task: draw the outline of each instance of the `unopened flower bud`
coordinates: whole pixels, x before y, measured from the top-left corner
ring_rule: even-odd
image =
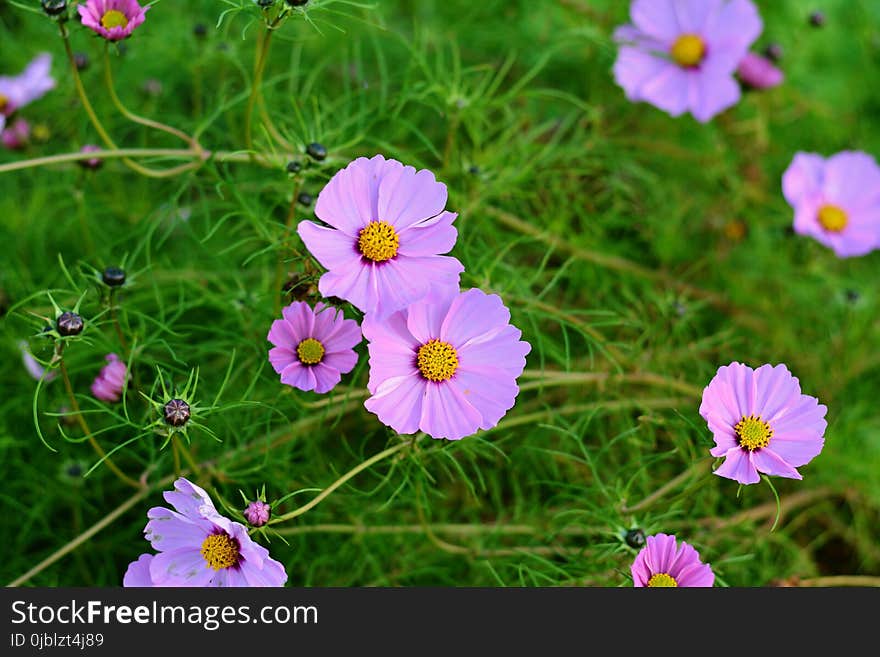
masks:
[[[271,515],[271,509],[270,505],[260,500],[256,500],[249,503],[244,511],[244,516],[251,525],[255,527],[261,527],[267,523]]]
[[[317,161],[323,161],[327,156],[327,150],[322,144],[314,142],[308,145],[306,151],[308,155],[312,158]]]
[[[90,61],[86,53],[80,52],[74,53],[74,62],[77,70],[82,71],[86,69],[89,65]]]
[[[303,192],[299,194],[297,199],[300,204],[304,206],[310,206],[313,201],[313,197],[310,193]]]
[[[298,7],[305,6],[308,2],[308,0],[286,0],[286,3],[290,6],[294,7]]]
[[[286,169],[288,173],[295,174],[299,173],[302,169],[302,164],[296,160],[292,160],[286,165]]]
[[[193,31],[194,35],[198,38],[204,38],[207,34],[207,26],[203,23],[198,23],[194,26]]]
[[[81,316],[76,313],[68,311],[61,314],[56,321],[56,329],[61,336],[75,336],[80,334],[84,327],[84,322]]]
[[[815,27],[823,27],[826,22],[826,18],[824,13],[820,11],[815,11],[810,14],[809,19],[810,24]]]
[[[174,427],[180,427],[186,424],[189,420],[191,416],[190,405],[181,399],[172,399],[164,405],[164,418],[166,423]]]
[[[62,14],[67,8],[67,0],[41,0],[42,10],[48,15],[53,17]]]
[[[643,530],[639,528],[635,528],[627,531],[624,538],[628,546],[635,549],[641,549],[646,544],[646,538]]]
[[[118,287],[124,284],[126,280],[126,272],[118,267],[112,266],[105,269],[102,274],[102,281],[107,285],[111,287]]]
[[[764,51],[765,56],[770,60],[774,62],[779,62],[783,57],[784,51],[781,45],[777,43],[772,43],[767,45]]]

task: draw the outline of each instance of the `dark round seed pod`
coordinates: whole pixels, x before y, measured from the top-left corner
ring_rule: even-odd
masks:
[[[76,67],[78,71],[82,71],[88,68],[90,61],[86,53],[80,52],[74,53],[74,62]]]
[[[111,287],[118,287],[124,284],[126,280],[126,272],[118,267],[112,266],[105,269],[102,274],[102,281],[107,285]]]
[[[41,5],[44,12],[50,16],[57,16],[63,13],[67,8],[67,0],[41,0]]]
[[[298,195],[297,200],[301,205],[306,206],[310,206],[313,202],[313,196],[306,192],[302,192]]]
[[[302,169],[302,163],[296,160],[288,162],[286,166],[286,170],[288,173],[295,174],[299,173]]]
[[[822,27],[826,24],[826,17],[824,13],[820,11],[815,11],[810,14],[809,18],[809,22],[812,26],[817,28]]]
[[[480,168],[476,165],[471,165],[468,169],[468,173],[475,176],[479,175],[481,172]]]
[[[772,43],[767,45],[764,51],[765,56],[770,60],[774,62],[779,62],[783,57],[784,51],[781,45],[777,43]]]
[[[308,2],[308,0],[286,0],[286,2],[289,6],[294,7],[298,7],[305,6]]]
[[[624,538],[628,546],[635,549],[640,549],[645,545],[646,539],[643,529],[635,528],[627,531]]]
[[[262,8],[267,8],[271,6],[275,3],[275,0],[256,0],[257,4]]]
[[[190,405],[181,399],[172,399],[164,405],[164,419],[167,424],[176,427],[180,427],[186,424],[189,420],[191,416]]]
[[[203,38],[207,35],[208,27],[203,23],[198,23],[194,26],[193,31],[194,35],[198,38]]]
[[[306,153],[312,158],[317,161],[323,161],[327,156],[327,150],[321,143],[313,142],[307,146]]]
[[[56,329],[61,336],[75,336],[80,334],[84,327],[84,322],[81,316],[73,312],[68,311],[61,314],[56,321]]]
[[[846,289],[845,294],[846,300],[851,303],[857,302],[860,298],[860,293],[856,290],[850,289]]]

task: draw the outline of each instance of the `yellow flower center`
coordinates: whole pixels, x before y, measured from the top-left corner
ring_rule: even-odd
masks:
[[[456,349],[448,343],[435,339],[425,344],[418,350],[417,365],[424,378],[434,382],[441,382],[450,379],[455,373],[459,365]]]
[[[844,230],[848,223],[848,215],[844,210],[837,206],[828,204],[821,207],[818,213],[818,221],[825,230],[831,232],[840,232]]]
[[[372,221],[359,232],[358,247],[363,256],[375,262],[384,262],[396,256],[399,246],[399,238],[393,226],[385,221]]]
[[[300,362],[306,365],[314,365],[320,363],[325,353],[325,349],[321,342],[313,338],[307,338],[299,343],[296,350]]]
[[[750,415],[742,418],[735,426],[734,430],[740,445],[750,451],[762,448],[767,447],[774,433],[770,425],[762,420],[760,416]]]
[[[9,101],[8,97],[3,94],[0,94],[0,112],[4,112],[6,109],[9,103]]]
[[[101,19],[101,25],[108,30],[115,27],[120,27],[125,28],[128,24],[128,19],[122,11],[114,10],[110,10],[105,13]]]
[[[209,567],[217,571],[221,569],[230,568],[238,563],[240,552],[238,542],[224,533],[210,534],[203,542],[200,552]]]
[[[670,575],[665,573],[659,573],[652,575],[647,584],[648,587],[678,587],[677,581]]]
[[[694,34],[684,34],[677,39],[673,45],[670,52],[673,60],[682,67],[690,68],[698,66],[703,60],[706,53],[706,47],[702,38]]]

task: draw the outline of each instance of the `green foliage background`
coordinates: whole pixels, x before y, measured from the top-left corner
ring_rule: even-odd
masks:
[[[266,333],[282,300],[277,276],[304,275],[303,292],[320,271],[284,226],[297,192],[317,194],[330,176],[356,156],[379,153],[432,171],[450,188],[449,209],[459,212],[456,256],[467,266],[462,283],[500,294],[532,347],[518,402],[496,429],[453,443],[426,439],[358,475],[270,540],[269,551],[287,567],[290,585],[544,585],[629,586],[634,551],[621,540],[626,528],[673,533],[695,545],[723,585],[837,584],[836,576],[880,577],[879,253],[847,260],[790,230],[793,214],[781,195],[780,177],[796,152],[857,149],[880,155],[880,4],[866,0],[822,0],[826,27],[808,25],[813,3],[791,0],[758,1],[766,27],[755,48],[781,43],[786,84],[772,91],[745,94],[739,105],[706,125],[627,102],[612,80],[613,28],[627,20],[627,2],[615,0],[381,0],[366,8],[344,1],[311,0],[307,21],[298,15],[275,33],[262,88],[274,133],[253,122],[258,163],[213,159],[197,170],[167,179],[143,178],[115,158],[93,173],[70,162],[0,174],[0,428],[0,581],[11,582],[136,495],[101,464],[86,478],[70,476],[72,464],[88,469],[97,461],[79,429],[50,414],[69,404],[60,378],[46,384],[37,397],[38,423],[53,453],[38,438],[32,411],[36,383],[21,366],[20,339],[45,361],[52,351],[31,313],[51,314],[47,289],[66,307],[88,289],[82,308],[87,320],[103,309],[87,270],[125,262],[133,279],[120,296],[120,319],[138,378],[123,408],[94,402],[88,389],[109,351],[125,354],[106,311],[64,355],[89,424],[107,450],[140,436],[112,456],[121,469],[153,487],[93,537],[25,581],[27,585],[118,586],[128,563],[150,548],[141,535],[148,507],[161,504],[162,480],[175,474],[172,449],[139,429],[156,418],[139,393],[155,394],[158,367],[178,386],[198,367],[198,400],[219,406],[202,420],[217,436],[191,431],[189,450],[202,466],[197,481],[236,510],[264,484],[270,500],[300,490],[275,511],[287,512],[399,438],[361,407],[368,373],[365,343],[357,369],[325,398],[282,386],[267,361]],[[245,113],[260,22],[250,0],[156,2],[143,26],[111,56],[118,94],[129,108],[198,135],[205,149],[243,153]],[[802,470],[804,481],[776,480],[784,512],[771,533],[777,506],[766,484],[744,487],[711,475],[710,434],[698,413],[700,394],[719,366],[732,362],[787,363],[807,393],[829,406],[825,450]],[[17,74],[38,50],[51,51],[58,87],[23,113],[49,132],[22,152],[0,152],[0,165],[100,143],[77,98],[56,26],[25,2],[0,2],[0,73]],[[72,47],[91,59],[82,79],[99,116],[120,145],[130,148],[186,148],[176,138],[132,124],[114,110],[103,84],[103,41],[72,23]],[[302,155],[313,140],[326,145],[330,156],[319,164]],[[291,157],[306,165],[299,178],[284,170]],[[294,222],[312,216],[312,208],[294,203]],[[138,160],[160,168],[186,161]]]

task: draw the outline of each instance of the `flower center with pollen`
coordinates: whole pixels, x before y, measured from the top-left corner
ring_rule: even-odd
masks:
[[[840,232],[845,229],[848,223],[848,218],[847,214],[844,210],[837,206],[828,204],[821,207],[818,213],[818,220],[820,224],[826,231],[833,232]]]
[[[694,34],[684,34],[677,39],[673,45],[670,52],[673,60],[682,67],[691,68],[698,66],[704,59],[706,52],[706,46],[702,38]]]
[[[364,257],[375,262],[384,262],[396,256],[399,246],[399,238],[393,226],[385,221],[372,221],[359,232],[358,247]]]
[[[325,353],[325,349],[321,342],[313,338],[307,338],[299,343],[296,349],[300,362],[306,365],[314,365],[320,363]]]
[[[652,575],[647,584],[648,587],[677,587],[678,585],[676,580],[671,575],[664,573],[659,573]]]
[[[101,19],[101,25],[106,29],[110,29],[116,27],[120,27],[125,28],[128,24],[128,19],[122,11],[114,10],[110,10],[105,13]]]
[[[8,97],[2,94],[0,94],[0,113],[4,113],[7,108],[9,103],[9,101]]]
[[[735,426],[734,430],[740,446],[751,451],[767,447],[774,433],[769,424],[763,421],[760,416],[750,415],[742,418]]]
[[[203,542],[200,552],[209,567],[217,571],[235,566],[238,563],[240,554],[238,542],[224,533],[210,534]]]
[[[459,365],[457,353],[454,347],[448,343],[435,339],[425,344],[418,350],[417,365],[422,375],[427,379],[434,382],[441,382],[450,379],[455,373]]]

